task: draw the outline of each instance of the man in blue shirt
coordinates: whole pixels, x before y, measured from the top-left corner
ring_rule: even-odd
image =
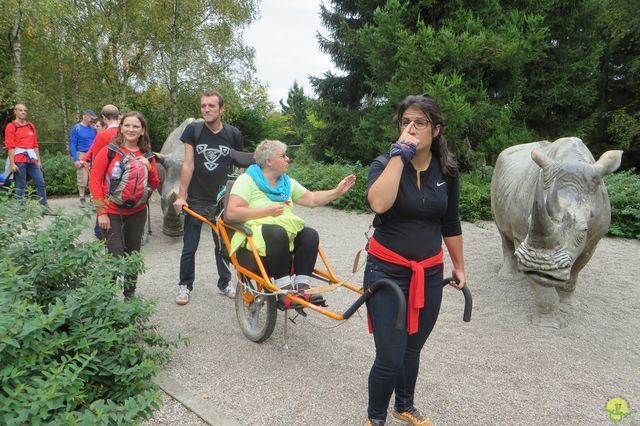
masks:
[[[88,183],[88,170],[80,159],[91,147],[96,136],[96,130],[93,126],[93,121],[98,117],[92,110],[88,109],[83,111],[82,120],[73,126],[70,133],[70,138],[69,151],[77,171],[77,183],[81,205],[86,202],[85,194]]]

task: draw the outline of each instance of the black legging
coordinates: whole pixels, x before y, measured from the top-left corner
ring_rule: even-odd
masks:
[[[262,258],[267,272],[274,280],[291,274],[291,253],[289,250],[289,240],[286,232],[284,228],[278,225],[262,225],[262,235],[266,244],[266,256]],[[315,265],[318,252],[319,238],[317,231],[308,227],[304,227],[296,236],[294,240],[293,260],[294,270],[297,275],[311,275]]]
[[[105,238],[105,244],[109,252],[115,257],[129,255],[134,252],[139,252],[141,248],[141,244],[147,217],[147,208],[129,215],[109,214],[111,228],[106,231],[102,231]],[[137,275],[125,276],[124,290],[123,294],[126,296],[132,296],[135,292],[137,280]]]
[[[424,305],[419,314],[418,332],[409,336],[406,330],[397,330],[394,325],[397,312],[397,307],[391,290],[385,287],[375,292],[366,302],[373,331],[376,349],[376,357],[370,372],[368,385],[369,391],[368,415],[370,419],[385,420],[391,395],[395,391],[395,407],[398,412],[406,411],[413,407],[415,387],[419,369],[420,353],[438,318],[442,297],[442,264],[425,270]],[[392,265],[369,255],[364,275],[364,287],[367,288],[381,278],[391,279],[398,284],[408,299],[410,270],[402,266]]]

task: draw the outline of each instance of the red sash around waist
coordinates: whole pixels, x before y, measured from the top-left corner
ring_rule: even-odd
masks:
[[[408,334],[415,334],[418,330],[419,311],[424,305],[424,269],[438,265],[443,263],[443,253],[442,248],[439,253],[420,262],[408,260],[391,250],[378,243],[373,237],[369,240],[368,253],[379,259],[387,262],[411,268],[412,272],[409,288],[409,297],[407,311],[407,328]]]

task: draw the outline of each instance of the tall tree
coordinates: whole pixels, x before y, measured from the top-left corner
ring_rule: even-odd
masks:
[[[334,10],[323,9],[323,22],[329,27],[332,40],[321,40],[324,48],[347,74],[341,77],[325,73],[325,78],[314,81],[320,95],[320,113],[323,120],[332,120],[332,128],[321,141],[326,153],[339,157],[367,161],[386,148],[396,132],[390,125],[394,105],[406,95],[428,93],[438,100],[447,114],[450,146],[464,164],[474,166],[492,160],[500,150],[515,140],[527,140],[532,136],[515,118],[523,106],[523,94],[526,88],[524,76],[525,66],[539,58],[545,32],[541,17],[504,9],[497,0],[466,2],[409,1],[391,0],[379,3],[333,0]]]
[[[287,143],[295,145],[301,145],[305,143],[310,129],[310,123],[308,117],[307,106],[308,100],[304,93],[304,89],[295,80],[293,86],[289,89],[286,104],[280,99],[280,104],[282,112],[287,118],[287,120],[293,132],[292,136],[287,139]]]
[[[594,120],[596,124],[591,134],[591,138],[598,154],[608,149],[624,149],[623,163],[627,166],[634,166],[640,168],[640,17],[637,12],[637,2],[632,0],[609,0],[606,5],[606,11],[601,22],[601,32],[604,36],[605,47],[599,65],[598,101]]]
[[[150,6],[152,21],[149,27],[152,34],[152,45],[157,54],[153,66],[160,72],[155,74],[154,80],[160,82],[167,90],[169,97],[168,121],[174,128],[178,123],[179,92],[185,90],[199,90],[205,87],[214,87],[229,86],[228,81],[235,81],[230,86],[237,86],[242,80],[251,79],[251,72],[255,70],[253,63],[253,51],[244,44],[241,37],[242,32],[255,18],[257,14],[256,0],[154,0]]]

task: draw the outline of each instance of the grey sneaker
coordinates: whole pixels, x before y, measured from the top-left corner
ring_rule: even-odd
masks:
[[[235,288],[231,285],[230,284],[226,287],[222,289],[219,289],[222,294],[230,298],[235,298],[236,293]]]
[[[184,305],[188,303],[190,298],[190,292],[187,287],[186,285],[179,285],[179,291],[176,297],[176,303],[179,305]]]

